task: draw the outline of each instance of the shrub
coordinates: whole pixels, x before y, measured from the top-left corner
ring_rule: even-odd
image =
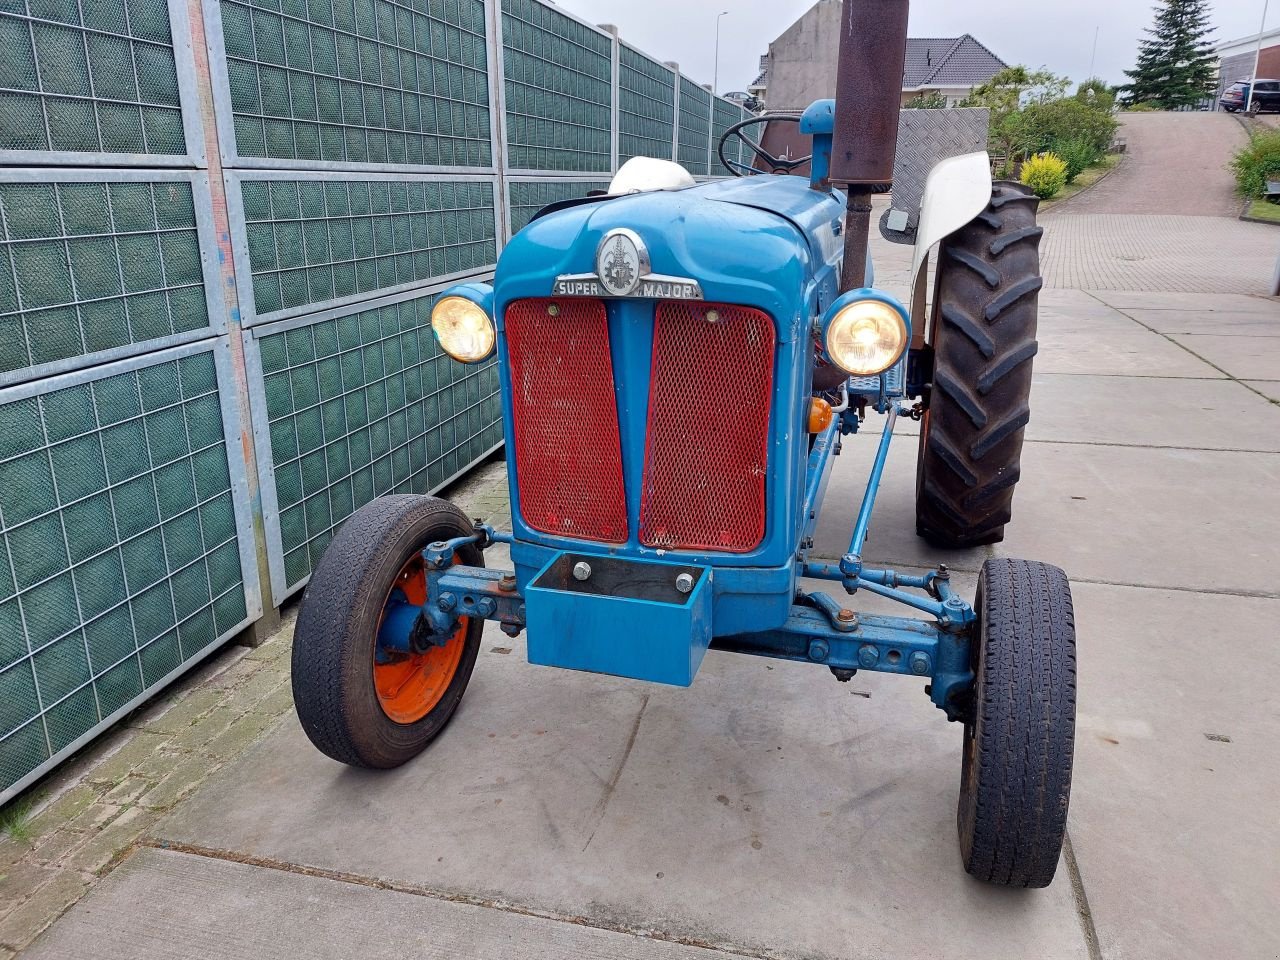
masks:
[[[1066,183],[1073,183],[1080,173],[1100,159],[1100,154],[1092,143],[1081,137],[1073,137],[1068,139],[1056,141],[1051,145],[1052,152],[1062,159],[1066,165]]]
[[[1025,185],[1031,188],[1034,194],[1041,199],[1049,199],[1058,193],[1067,183],[1067,163],[1052,153],[1045,152],[1028,157],[1023,163],[1020,180]]]
[[[1252,135],[1248,145],[1236,153],[1231,162],[1231,168],[1235,176],[1238,192],[1245,198],[1261,198],[1268,179],[1280,179],[1280,130],[1270,130]]]
[[[1067,98],[1044,103],[1028,105],[1022,112],[1022,131],[1023,145],[1028,154],[1055,150],[1057,145],[1070,141],[1082,141],[1092,148],[1094,158],[1103,155],[1111,145],[1117,128],[1117,122],[1108,111],[1081,99]]]
[[[1159,108],[1153,103],[1145,101],[1126,105],[1122,108],[1128,112],[1156,112]]]

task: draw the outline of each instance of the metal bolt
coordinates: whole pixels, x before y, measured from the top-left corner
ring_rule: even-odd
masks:
[[[476,614],[483,618],[487,618],[493,615],[496,610],[496,603],[491,597],[483,597],[475,605]]]
[[[963,609],[965,605],[963,599],[957,596],[950,596],[945,602],[945,606],[952,609]]]
[[[550,316],[555,317],[559,315],[560,309],[558,305],[554,303],[550,303],[547,308],[547,314]]]
[[[685,572],[678,575],[675,581],[675,586],[678,592],[685,594],[691,593],[694,583],[694,579],[689,573]]]
[[[880,655],[878,648],[870,644],[865,644],[859,650],[858,655],[860,664],[866,668],[872,668],[878,663]]]
[[[843,623],[856,623],[857,619],[857,615],[854,611],[847,608],[842,608],[837,615],[837,619]]]
[[[829,647],[826,641],[819,639],[815,639],[809,644],[808,655],[811,660],[818,662],[826,660],[829,653]]]
[[[505,592],[513,592],[516,588],[516,577],[512,574],[504,574],[499,581],[499,589]]]
[[[705,318],[708,322],[714,323],[720,321],[720,315],[718,311],[714,309],[706,311]]]
[[[456,598],[453,594],[445,592],[441,594],[437,601],[437,605],[439,609],[445,612],[453,610],[456,605]]]
[[[576,580],[581,581],[587,580],[591,575],[592,571],[590,565],[584,561],[578,561],[573,568],[573,575]]]
[[[909,667],[912,673],[916,675],[926,675],[930,672],[931,662],[928,655],[920,651],[916,651],[909,657]]]

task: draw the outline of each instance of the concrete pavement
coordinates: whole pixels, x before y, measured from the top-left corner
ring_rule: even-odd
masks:
[[[914,425],[900,423],[866,554],[875,563],[949,563],[966,593],[984,556],[1014,554],[1061,564],[1073,579],[1079,640],[1079,716],[1069,853],[1047,891],[1011,891],[982,886],[962,873],[954,834],[961,736],[924,697],[919,680],[862,674],[841,685],[820,668],[711,653],[688,691],[527,665],[522,642],[487,628],[473,683],[452,725],[424,756],[398,770],[374,775],[337,766],[310,747],[292,715],[150,830],[144,843],[30,949],[24,957],[371,957],[870,958],[1274,958],[1280,938],[1280,839],[1273,823],[1280,786],[1280,710],[1274,690],[1275,624],[1280,617],[1280,302],[1253,295],[1252,262],[1234,257],[1221,266],[1236,292],[1197,293],[1180,287],[1176,271],[1127,274],[1150,287],[1110,288],[1109,272],[1129,269],[1104,255],[1067,266],[1068,287],[1043,292],[1035,388],[1021,481],[1006,542],[980,550],[940,553],[915,538],[912,516]],[[875,441],[851,437],[833,477],[817,548],[828,557],[842,553]],[[1152,212],[1190,250],[1207,224],[1243,246],[1239,222]],[[902,248],[882,250],[882,278],[900,281]],[[1050,242],[1072,228],[1067,211],[1045,218]]]

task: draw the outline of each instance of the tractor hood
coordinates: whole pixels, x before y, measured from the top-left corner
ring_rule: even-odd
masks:
[[[778,319],[781,335],[789,339],[795,332],[785,328],[799,324],[807,290],[817,270],[840,256],[839,231],[845,203],[839,194],[814,191],[799,177],[761,176],[702,184],[682,190],[639,193],[564,206],[541,215],[513,237],[503,250],[496,272],[495,293],[499,313],[511,299],[550,296],[556,277],[594,273],[597,249],[605,232],[623,227],[637,234],[647,249],[652,274],[696,280],[706,300],[756,305]]]

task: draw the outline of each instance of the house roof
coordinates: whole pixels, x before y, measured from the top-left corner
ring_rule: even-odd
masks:
[[[984,83],[1007,65],[968,33],[956,38],[908,38],[903,81],[903,89],[925,87],[971,86]]]
[[[748,85],[748,89],[757,88],[767,88],[769,73],[770,58],[768,54],[762,54],[759,60],[759,74],[752,83]]]

